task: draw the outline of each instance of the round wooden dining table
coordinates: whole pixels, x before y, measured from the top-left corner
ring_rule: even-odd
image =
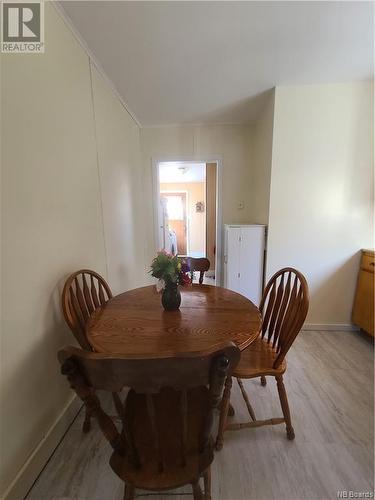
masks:
[[[232,341],[242,350],[251,344],[259,334],[261,326],[261,316],[259,310],[251,301],[239,294],[221,287],[195,284],[181,288],[182,299],[180,309],[176,311],[165,311],[161,304],[161,296],[153,285],[131,290],[116,296],[94,312],[88,322],[86,332],[89,343],[96,352],[111,354],[120,354],[132,357],[156,357],[160,358],[187,355],[205,355],[221,347],[224,342]]]

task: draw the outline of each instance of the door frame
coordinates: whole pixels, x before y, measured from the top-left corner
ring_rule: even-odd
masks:
[[[154,245],[155,253],[160,248],[159,233],[159,228],[161,223],[160,219],[159,204],[160,203],[159,188],[160,184],[159,179],[159,163],[164,162],[187,162],[216,163],[217,167],[216,186],[216,247],[215,270],[215,284],[222,287],[223,254],[222,253],[223,244],[222,217],[222,157],[219,155],[194,155],[185,157],[184,156],[178,157],[174,156],[170,157],[158,157],[152,158],[152,173],[153,195],[154,236]]]

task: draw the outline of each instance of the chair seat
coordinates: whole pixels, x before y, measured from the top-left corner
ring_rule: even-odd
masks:
[[[204,453],[198,453],[204,419],[208,412],[209,398],[207,387],[198,387],[187,391],[187,437],[185,459],[185,464],[181,451],[181,444],[183,439],[181,422],[176,416],[181,405],[181,393],[170,389],[163,389],[160,393],[152,395],[155,407],[155,417],[163,466],[163,471],[155,457],[155,441],[147,409],[146,396],[130,391],[127,397],[125,405],[125,420],[130,429],[134,439],[134,444],[139,457],[140,467],[136,469],[127,456],[123,457],[114,452],[110,460],[110,464],[113,470],[121,479],[137,488],[152,490],[172,489],[196,481],[210,465],[213,459],[213,442]]]
[[[265,375],[276,376],[284,373],[286,369],[286,360],[284,359],[278,368],[272,368],[278,354],[274,348],[260,337],[248,347],[241,352],[241,358],[239,363],[233,372],[233,376],[237,378],[241,378],[245,379],[259,377]]]

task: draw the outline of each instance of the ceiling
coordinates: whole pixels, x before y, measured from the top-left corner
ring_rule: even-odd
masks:
[[[184,1],[167,2],[89,1],[59,2],[76,29],[117,90],[131,112],[143,126],[196,123],[244,123],[253,121],[262,105],[267,91],[277,85],[283,85],[344,82],[371,78],[373,74],[373,24],[374,6],[372,2],[352,1],[325,2],[313,1],[290,2]]]
[[[182,183],[201,182],[205,182],[206,172],[206,163],[184,162],[159,162],[159,181],[162,183]]]

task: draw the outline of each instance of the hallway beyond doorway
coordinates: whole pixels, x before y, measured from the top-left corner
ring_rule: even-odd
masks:
[[[196,258],[205,257],[210,261],[210,268],[206,275],[209,280],[215,282],[217,259],[216,237],[217,229],[217,162],[189,161],[166,161],[157,163],[158,184],[157,188],[158,232],[158,249],[183,257],[187,256]]]

